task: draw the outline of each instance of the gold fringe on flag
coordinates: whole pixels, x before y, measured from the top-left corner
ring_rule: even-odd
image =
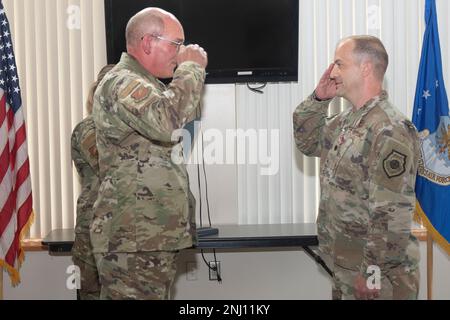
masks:
[[[434,241],[445,250],[449,256],[450,254],[450,243],[435,229],[422,209],[418,201],[416,201],[416,211],[414,215],[414,220],[418,223],[422,225],[426,228],[428,233],[430,234]]]
[[[34,221],[35,215],[33,209],[27,222],[22,229],[19,236],[19,240],[18,261],[18,265],[17,269],[9,264],[5,260],[0,259],[0,266],[7,270],[11,280],[12,285],[15,287],[20,283],[20,277],[19,270],[25,257],[23,248],[22,247],[22,241],[27,233],[29,232],[30,228]]]

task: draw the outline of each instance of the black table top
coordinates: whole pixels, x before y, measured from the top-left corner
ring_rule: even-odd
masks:
[[[196,248],[205,249],[212,248],[240,248],[273,247],[314,246],[318,245],[317,236],[316,224],[312,223],[294,223],[292,224],[270,224],[236,225],[218,225],[213,227],[220,229],[218,234],[198,237]],[[52,231],[43,239],[42,244],[48,246],[50,252],[70,252],[75,237],[73,229],[56,229]]]
[[[316,224],[310,223],[299,223],[295,224],[270,224],[236,225],[224,225],[216,226],[219,230],[219,234],[209,236],[199,237],[198,242],[196,247],[201,248],[238,248],[261,247],[308,246],[314,246],[318,244],[317,237]]]

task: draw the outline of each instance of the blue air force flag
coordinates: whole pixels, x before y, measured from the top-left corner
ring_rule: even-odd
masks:
[[[434,240],[438,243],[450,254],[450,131],[450,125],[448,101],[443,78],[435,0],[426,0],[425,15],[426,27],[424,37],[415,95],[413,115],[412,119],[418,130],[421,138],[421,154],[419,162],[419,168],[416,183],[417,211],[422,222],[432,235]]]

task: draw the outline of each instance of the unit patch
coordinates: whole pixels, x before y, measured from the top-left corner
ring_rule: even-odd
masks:
[[[393,150],[383,161],[383,167],[384,171],[389,178],[392,178],[397,177],[403,174],[406,170],[406,164],[407,156],[395,150]]]

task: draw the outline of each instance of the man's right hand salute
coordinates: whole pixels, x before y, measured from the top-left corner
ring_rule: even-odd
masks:
[[[331,78],[331,73],[335,65],[334,63],[331,63],[327,69],[322,76],[315,90],[315,94],[318,99],[321,100],[326,100],[334,98],[336,95],[337,90],[336,88],[336,84],[335,80]]]
[[[184,45],[180,47],[180,50],[177,57],[177,61],[178,65],[186,61],[192,61],[197,63],[203,67],[204,68],[206,68],[208,62],[207,55],[206,51],[203,48],[196,44],[189,44],[191,45],[184,46]]]

